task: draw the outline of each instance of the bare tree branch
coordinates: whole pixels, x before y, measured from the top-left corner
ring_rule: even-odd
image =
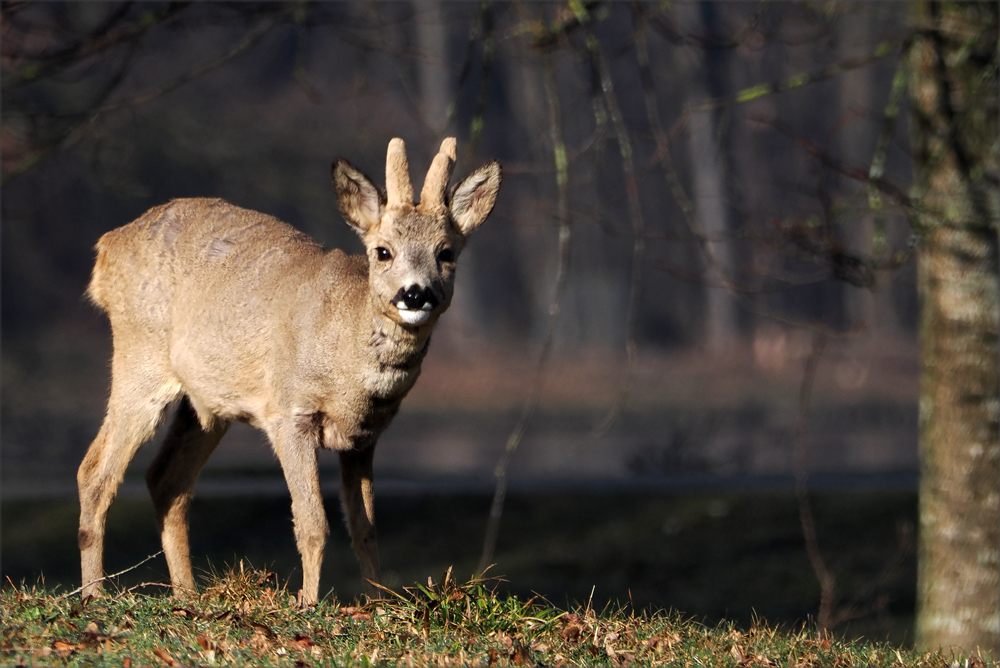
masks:
[[[80,62],[89,57],[101,53],[126,42],[133,42],[157,27],[174,18],[194,3],[184,2],[171,3],[162,9],[148,9],[138,20],[122,26],[118,26],[134,4],[126,1],[113,11],[103,23],[92,31],[85,39],[81,39],[50,53],[43,52],[35,56],[18,54],[34,61],[22,66],[18,71],[5,77],[2,89],[7,90],[31,83]],[[16,58],[5,46],[4,58]]]
[[[826,337],[821,333],[814,334],[812,351],[807,359],[799,399],[798,419],[794,444],[795,474],[795,491],[799,509],[800,520],[810,564],[821,586],[821,597],[818,618],[820,633],[825,636],[830,630],[835,600],[835,580],[826,565],[818,544],[814,517],[808,494],[808,474],[805,456],[805,439],[808,423],[808,414],[818,363],[826,344]]]
[[[537,365],[531,391],[522,411],[520,418],[507,440],[504,452],[494,472],[496,483],[483,549],[477,572],[483,573],[493,560],[506,491],[507,468],[525,433],[538,404],[548,363],[554,342],[568,273],[572,232],[569,203],[568,165],[562,122],[562,112],[555,80],[555,64],[551,52],[545,51],[542,59],[544,82],[550,117],[550,135],[553,147],[558,203],[559,238],[557,267],[554,289],[549,307],[546,335]]]
[[[625,125],[607,60],[601,48],[600,42],[593,30],[593,22],[590,13],[582,3],[571,2],[570,5],[586,32],[586,46],[598,76],[605,104],[620,152],[633,236],[633,245],[631,271],[625,329],[625,344],[627,365],[620,389],[614,404],[601,422],[596,425],[590,436],[591,441],[599,439],[619,417],[630,393],[636,354],[635,330],[642,285],[642,274],[645,246],[644,232],[645,227],[639,194],[632,143]]]
[[[272,17],[247,34],[223,55],[210,61],[206,62],[173,80],[148,91],[128,99],[102,106],[93,112],[94,116],[124,108],[138,106],[149,102],[223,65],[253,47],[268,33],[286,19],[292,10],[288,8]]]

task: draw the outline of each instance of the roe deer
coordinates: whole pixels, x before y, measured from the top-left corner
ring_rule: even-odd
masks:
[[[79,532],[84,597],[100,595],[106,515],[127,467],[139,447],[153,435],[169,404],[181,399],[165,441],[146,477],[155,507],[175,597],[195,591],[189,555],[187,514],[197,475],[233,420],[243,420],[265,432],[280,462],[291,496],[295,538],[304,565],[300,604],[317,603],[320,569],[328,529],[318,482],[317,451],[321,446],[340,453],[342,506],[367,593],[375,597],[379,573],[373,507],[372,460],[375,444],[419,374],[433,326],[452,298],[456,260],[468,237],[491,213],[501,181],[501,167],[493,160],[446,192],[456,156],[454,138],[445,139],[428,172],[418,205],[414,205],[404,144],[398,137],[387,146],[386,193],[341,157],[332,166],[332,178],[342,215],[363,239],[366,255],[349,256],[336,249],[328,252],[304,234],[277,219],[215,199],[179,199],[151,209],[135,221],[101,236],[88,296],[108,314],[113,335],[112,382],[105,420],[77,472],[81,510]]]

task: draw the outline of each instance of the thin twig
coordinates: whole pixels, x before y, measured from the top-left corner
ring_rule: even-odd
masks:
[[[818,621],[820,633],[824,635],[832,628],[833,612],[835,600],[835,581],[824,561],[818,543],[814,517],[808,495],[808,475],[805,454],[805,439],[808,423],[808,414],[812,391],[815,384],[816,370],[821,356],[826,344],[826,336],[819,332],[814,335],[812,350],[806,361],[803,379],[800,391],[798,417],[794,446],[795,478],[795,491],[799,509],[799,515],[809,561],[821,588],[821,594]]]
[[[750,297],[763,290],[746,288],[732,277],[729,270],[717,256],[711,242],[716,240],[718,236],[705,233],[698,221],[693,201],[686,193],[675,165],[670,147],[673,140],[683,128],[690,113],[686,110],[668,134],[662,124],[649,62],[647,44],[644,31],[641,26],[636,32],[634,40],[644,93],[647,115],[657,148],[653,159],[660,162],[669,187],[682,212],[684,221],[691,235],[697,240],[704,255],[707,267],[716,274],[715,283],[731,291],[734,297],[742,307],[753,313],[796,327],[804,327],[824,336],[837,338],[852,337],[865,329],[864,323],[845,331],[837,331],[823,324],[795,320],[785,315],[764,310]],[[875,184],[880,188],[884,182],[880,180]]]
[[[543,384],[545,372],[553,345],[564,293],[570,257],[570,245],[572,234],[569,203],[568,180],[568,166],[562,122],[562,114],[555,77],[555,64],[551,54],[547,50],[542,58],[545,91],[548,101],[550,121],[550,130],[554,156],[558,203],[559,237],[558,263],[553,294],[549,307],[547,331],[536,369],[531,391],[522,411],[519,421],[509,436],[504,451],[494,473],[496,479],[494,495],[481,557],[477,571],[482,574],[492,562],[505,498],[508,466],[521,441],[538,404]]]
[[[906,39],[882,41],[871,53],[861,57],[843,60],[810,73],[800,73],[776,82],[758,84],[730,95],[717,98],[711,98],[686,107],[691,112],[727,107],[736,103],[743,103],[769,95],[794,89],[835,77],[851,70],[870,65],[904,48]]]
[[[474,151],[478,143],[484,124],[484,119],[492,81],[492,67],[496,41],[494,34],[494,26],[491,2],[484,2],[481,9],[481,17],[483,33],[482,71],[476,109],[471,126],[469,148],[470,153]]]
[[[136,564],[116,573],[104,576],[95,580],[85,583],[80,587],[57,598],[55,600],[61,600],[77,594],[81,592],[89,586],[115,578],[136,569],[151,560],[164,553],[162,549],[156,553],[150,555]]]
[[[283,21],[293,8],[289,8],[277,14],[270,20],[263,23],[256,29],[246,35],[223,55],[213,60],[206,62],[173,80],[134,97],[101,107],[94,112],[94,116],[127,107],[142,105],[183,85],[226,63],[254,46],[269,32]]]
[[[152,587],[171,588],[174,586],[172,584],[160,582],[152,582],[150,581],[137,584],[127,589],[124,593],[128,594],[145,587]]]
[[[123,18],[130,8],[131,3],[124,3],[111,13],[102,25],[91,32],[86,42],[80,40],[54,53],[46,54],[44,51],[34,57],[34,62],[5,78],[2,85],[4,90],[33,83],[59,70],[79,63],[90,57],[107,51],[125,42],[139,40],[153,29],[166,23],[194,4],[190,2],[169,3],[163,10],[151,10],[144,13],[140,19],[120,27]]]
[[[636,357],[635,331],[642,285],[642,275],[645,245],[644,231],[645,227],[639,195],[632,144],[624,121],[608,63],[594,30],[591,15],[582,3],[570,3],[586,32],[586,45],[597,72],[607,111],[619,148],[633,234],[633,250],[628,302],[626,314],[625,331],[626,368],[616,400],[604,418],[592,431],[589,440],[593,442],[601,438],[619,417],[630,394]]]

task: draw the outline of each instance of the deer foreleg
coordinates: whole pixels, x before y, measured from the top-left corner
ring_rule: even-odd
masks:
[[[380,579],[374,510],[373,474],[372,467],[374,448],[370,447],[360,451],[340,451],[341,479],[341,498],[345,517],[352,540],[352,545],[359,561],[366,594],[372,598],[380,598],[380,590],[370,583],[378,583]]]
[[[301,605],[315,605],[318,601],[320,572],[328,529],[318,478],[317,442],[309,438],[292,424],[281,426],[273,432],[272,440],[291,495],[295,538],[303,562],[303,585],[298,597]]]

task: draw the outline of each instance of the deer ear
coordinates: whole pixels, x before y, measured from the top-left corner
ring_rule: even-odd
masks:
[[[474,172],[457,185],[451,196],[450,209],[453,220],[463,236],[468,235],[484,222],[494,207],[502,178],[501,166],[495,161],[491,161]]]
[[[339,158],[332,164],[332,178],[340,210],[347,223],[362,235],[379,222],[386,201],[385,196],[370,179],[343,158]]]

